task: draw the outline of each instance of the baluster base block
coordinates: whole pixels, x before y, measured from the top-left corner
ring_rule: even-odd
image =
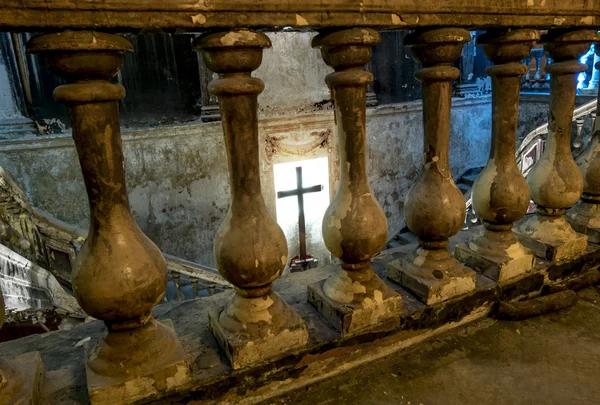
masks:
[[[143,399],[155,398],[176,391],[191,381],[189,368],[186,361],[185,353],[177,338],[171,319],[156,321],[152,319],[149,323],[156,322],[156,328],[152,325],[145,331],[143,338],[131,337],[131,348],[121,344],[116,351],[114,346],[109,350],[113,351],[116,358],[129,354],[132,367],[137,366],[136,358],[151,356],[155,361],[146,368],[143,364],[139,370],[132,370],[131,375],[113,377],[96,373],[89,365],[90,360],[96,355],[98,346],[91,348],[85,345],[87,387],[91,405],[128,405]],[[162,353],[169,353],[169,358],[160,358]],[[126,334],[129,332],[115,332]]]
[[[8,380],[7,384],[0,389],[0,403],[4,405],[41,405],[42,401],[42,391],[44,375],[44,367],[41,358],[40,353],[36,351],[23,354],[10,359],[10,362],[0,361],[0,374]]]
[[[573,229],[577,232],[587,235],[589,243],[600,244],[600,205],[598,204],[591,203],[580,200],[577,204],[567,211],[566,216],[567,220]]]
[[[586,253],[588,239],[586,235],[577,232],[569,225],[564,216],[551,216],[541,215],[536,213],[517,227],[513,228],[513,231],[523,245],[532,250],[539,257],[557,263],[559,263],[576,258]]]
[[[459,263],[447,249],[428,250],[420,247],[405,258],[388,263],[388,278],[414,293],[419,299],[428,305],[436,304],[458,296],[466,294],[475,290],[476,278],[476,272]]]
[[[492,280],[502,283],[525,274],[533,270],[536,258],[533,251],[523,246],[511,230],[491,230],[483,227],[479,233],[466,243],[457,244],[454,255],[460,262]]]
[[[227,311],[230,304],[226,302],[217,303],[209,309],[209,320],[210,328],[218,343],[228,358],[233,369],[237,369],[262,363],[284,356],[297,349],[305,347],[308,343],[308,329],[300,316],[276,293],[272,291],[263,299],[273,301],[269,306],[269,313],[264,316],[256,316],[256,322],[241,322],[228,316]],[[231,329],[224,327],[223,322],[224,318],[230,323]],[[251,317],[253,314],[245,314]]]
[[[308,300],[321,314],[344,338],[369,331],[373,332],[393,330],[399,327],[402,308],[402,299],[400,295],[388,286],[371,269],[367,270],[373,273],[366,286],[358,281],[351,282],[351,287],[356,288],[348,303],[339,302],[328,297],[325,292],[327,279],[307,286]],[[351,272],[339,269],[338,273],[344,275]],[[351,279],[346,276],[342,278]]]
[[[519,253],[517,257],[511,257],[508,251],[500,251],[498,255],[486,255],[472,249],[468,244],[458,244],[455,249],[455,257],[462,263],[478,272],[486,277],[498,282],[502,283],[520,276],[532,271],[535,265],[535,255],[531,250],[521,246],[524,251]]]

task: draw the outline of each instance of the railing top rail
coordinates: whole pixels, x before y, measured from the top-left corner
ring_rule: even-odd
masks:
[[[42,0],[0,0],[0,31],[75,29],[104,29],[122,31],[155,30],[201,31],[207,29],[222,27],[249,27],[275,30],[290,27],[301,29],[349,26],[371,26],[386,29],[408,29],[420,27],[448,25],[470,28],[530,26],[542,28],[559,27],[600,27],[600,0],[507,0],[500,2],[496,0],[452,0],[441,2],[437,0],[316,0],[291,1],[269,0]]]

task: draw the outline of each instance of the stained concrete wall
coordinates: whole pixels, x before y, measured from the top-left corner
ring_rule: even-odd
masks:
[[[0,121],[10,121],[21,117],[21,114],[17,105],[13,92],[13,87],[10,81],[7,68],[3,61],[3,58],[0,57]]]
[[[253,75],[265,81],[265,90],[259,97],[259,112],[263,116],[285,115],[317,111],[322,109],[321,105],[330,99],[330,93],[325,83],[325,76],[333,71],[323,60],[320,50],[311,47],[311,40],[317,34],[309,32],[280,32],[276,33],[267,33],[272,43],[272,48],[263,51],[263,62]]]
[[[124,131],[123,138],[130,203],[140,226],[165,252],[207,265],[213,264],[212,247],[214,236],[227,211],[229,193],[227,165],[220,123],[168,126],[144,130]],[[34,205],[69,223],[87,229],[88,208],[84,188],[72,139],[67,135],[0,142],[0,165],[10,173],[30,197]],[[383,207],[388,219],[390,237],[398,232],[403,225],[402,209],[404,197],[418,174],[422,159],[422,121],[421,102],[378,107],[369,110],[367,118],[369,173],[374,194]],[[275,196],[273,181],[273,163],[323,156],[329,156],[331,187],[334,193],[337,176],[337,146],[332,112],[321,112],[305,115],[266,119],[261,122],[259,139],[260,145],[263,194],[269,208],[274,214]],[[453,173],[458,175],[469,167],[485,164],[489,147],[490,119],[490,99],[454,100],[451,122],[451,161]],[[290,241],[290,256],[297,248],[297,243]],[[327,142],[312,142],[324,136]]]

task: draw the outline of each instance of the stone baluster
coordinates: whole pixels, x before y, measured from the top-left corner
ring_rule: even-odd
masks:
[[[355,28],[321,33],[314,38],[312,45],[320,49],[324,61],[336,71],[326,76],[326,82],[333,94],[340,155],[340,177],[336,194],[324,216],[322,225],[324,242],[331,253],[341,261],[341,267],[325,281],[308,286],[308,299],[341,334],[346,336],[376,328],[393,328],[399,324],[401,309],[401,297],[386,285],[384,281],[376,275],[371,266],[371,258],[380,252],[385,245],[387,237],[387,222],[383,211],[373,196],[368,180],[366,154],[366,89],[373,78],[372,74],[362,69],[371,59],[373,46],[381,41],[379,33],[372,29]]]
[[[580,199],[576,205],[569,209],[566,215],[568,221],[575,231],[586,234],[590,243],[600,244],[600,120],[598,117],[600,114],[600,92],[594,120],[593,121],[592,137],[587,147],[581,155],[579,155],[576,161],[583,178],[583,193]],[[600,56],[600,46],[596,45],[596,53]],[[596,62],[596,68],[600,71],[600,62]]]
[[[181,289],[181,276],[180,274],[175,272],[171,272],[171,277],[174,285],[175,293],[173,300],[175,302],[180,302],[185,300],[185,297]]]
[[[231,196],[228,214],[217,234],[214,247],[215,260],[220,273],[235,286],[235,294],[225,307],[213,308],[209,313],[211,329],[235,369],[282,356],[286,352],[303,347],[308,343],[307,329],[302,320],[286,302],[271,289],[271,283],[281,275],[287,260],[287,244],[282,230],[267,210],[261,193],[258,140],[257,98],[264,88],[263,81],[250,75],[261,65],[263,48],[271,47],[270,39],[264,34],[242,29],[210,34],[198,38],[195,43],[196,48],[202,55],[207,67],[220,76],[209,83],[209,91],[218,97],[229,165]]]
[[[531,54],[524,58],[523,64],[524,63],[527,69],[527,73],[523,76],[522,85],[523,88],[527,88],[531,87],[530,81],[531,79],[531,64],[532,56]]]
[[[378,102],[377,95],[375,92],[373,82],[372,80],[368,85],[367,87],[366,100],[366,106],[369,107],[374,107],[378,106]],[[368,65],[367,63],[366,69],[369,73],[373,71],[373,67],[371,61],[369,61]]]
[[[199,74],[201,89],[201,112],[200,117],[203,122],[210,122],[219,121],[221,117],[219,109],[218,101],[216,96],[208,91],[208,86],[212,79],[213,72],[209,70],[199,54]]]
[[[592,94],[598,92],[598,86],[600,79],[600,53],[598,50],[599,44],[595,44],[594,64],[590,80],[587,87],[583,93],[584,94]]]
[[[475,181],[472,192],[474,209],[485,225],[481,233],[473,238],[466,244],[458,244],[454,253],[460,261],[490,278],[502,282],[525,273],[532,269],[535,263],[535,255],[521,244],[511,230],[513,223],[525,216],[530,200],[530,192],[526,181],[517,165],[515,157],[519,99],[521,78],[528,70],[520,61],[529,54],[534,44],[539,38],[539,31],[531,29],[490,31],[478,38],[478,43],[482,45],[485,55],[495,64],[485,70],[492,79],[492,146],[487,164]]]
[[[199,289],[199,279],[195,277],[190,277],[190,282],[192,286],[192,291],[193,299],[195,299],[198,297]]]
[[[105,322],[107,330],[103,338],[91,351],[87,350],[86,373],[89,396],[92,404],[126,404],[173,389],[190,381],[183,350],[173,328],[154,319],[150,310],[164,298],[167,280],[166,263],[160,251],[140,230],[131,213],[126,188],[119,120],[118,101],[125,96],[124,87],[108,81],[121,69],[123,53],[132,50],[132,44],[120,36],[88,31],[68,31],[35,37],[28,44],[28,52],[41,54],[50,69],[69,83],[55,88],[54,97],[67,105],[71,119],[73,135],[89,200],[90,214],[89,236],[78,254],[72,277],[73,290],[77,300],[86,313]],[[140,390],[139,385],[150,388]]]
[[[582,116],[575,119],[576,127],[576,133],[572,143],[572,152],[575,157],[579,156],[582,150],[584,141],[583,136],[583,128],[585,121],[585,116]]]
[[[546,63],[544,69],[545,76],[544,79],[544,86],[542,87],[549,89],[550,85],[550,74],[548,71],[548,66],[549,68],[552,62],[552,58],[550,58],[546,53]]]
[[[538,51],[537,48],[534,52],[534,56],[536,63],[536,68],[535,73],[533,79],[533,83],[532,87],[535,88],[541,87],[542,85],[541,65],[544,54],[543,53],[543,49],[539,49]]]
[[[410,47],[412,55],[423,67],[416,72],[416,78],[422,82],[423,103],[424,141],[423,169],[406,197],[404,210],[407,225],[419,238],[419,247],[406,257],[388,264],[388,277],[415,293],[419,298],[428,304],[434,304],[475,290],[476,273],[460,264],[447,248],[449,237],[457,233],[463,226],[466,208],[463,194],[454,182],[449,164],[449,142],[451,95],[452,82],[459,77],[459,70],[449,65],[460,57],[463,44],[470,40],[469,32],[459,28],[442,28],[415,32],[406,36],[405,45]]]
[[[577,74],[587,69],[586,65],[579,63],[577,59],[589,49],[591,42],[598,37],[594,30],[569,31],[565,30],[551,30],[541,38],[545,43],[545,50],[554,61],[546,70],[551,74],[550,109],[548,128],[549,133],[545,149],[541,158],[530,171],[528,178],[532,199],[538,205],[536,214],[516,228],[515,232],[525,246],[530,247],[539,257],[557,262],[573,258],[585,253],[587,245],[587,237],[574,231],[565,218],[565,210],[577,202],[582,192],[583,184],[582,177],[572,156],[571,149],[571,134],[577,82]]]
[[[40,354],[39,352],[29,352],[10,360],[0,358],[0,404],[5,405],[42,405],[42,388],[44,377],[44,369]],[[2,292],[0,289],[0,329],[3,325],[5,316],[5,306]]]

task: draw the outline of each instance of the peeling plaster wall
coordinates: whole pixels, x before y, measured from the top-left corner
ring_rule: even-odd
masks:
[[[283,115],[288,115],[292,112],[297,113],[306,113],[319,110],[329,105],[330,93],[325,81],[325,76],[333,71],[323,60],[320,50],[311,47],[311,42],[316,33],[308,32],[280,32],[276,33],[267,33],[272,43],[272,48],[263,51],[263,62],[253,75],[260,78],[265,82],[265,91],[259,95],[259,113],[264,116]]]
[[[194,124],[122,132],[130,202],[136,218],[142,229],[164,252],[207,265],[214,264],[212,250],[214,236],[224,218],[228,205],[229,191],[226,156],[220,123]],[[52,136],[0,142],[0,165],[10,173],[31,199],[34,205],[69,223],[86,229],[88,210],[84,187],[73,143],[69,135]],[[367,124],[369,169],[371,186],[388,219],[390,237],[399,231],[403,224],[402,210],[404,198],[420,170],[422,147],[422,121],[421,102],[376,107],[368,111]],[[332,194],[338,174],[337,145],[332,112],[317,113],[261,120],[259,135],[263,193],[268,208],[274,213],[275,199],[272,164],[276,163],[329,155]],[[490,118],[490,99],[454,99],[451,122],[451,162],[453,173],[457,176],[469,167],[485,164],[489,150]],[[282,147],[273,151],[273,143],[266,140],[279,138]],[[324,134],[329,135],[326,143],[314,143]],[[290,251],[297,247],[291,242]]]
[[[0,121],[7,121],[18,117],[22,117],[15,100],[14,97],[11,84],[6,66],[3,62],[2,58],[0,56]]]

